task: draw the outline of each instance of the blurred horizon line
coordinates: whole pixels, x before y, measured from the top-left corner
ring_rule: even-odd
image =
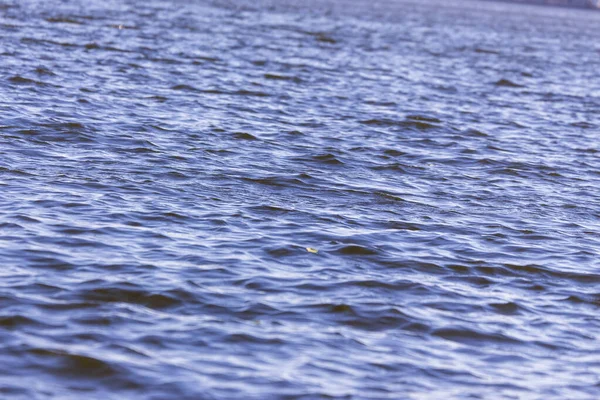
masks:
[[[583,8],[596,9],[600,9],[600,0],[480,0],[483,1],[491,1],[502,2],[521,3],[532,4],[547,5],[559,6],[572,7]]]

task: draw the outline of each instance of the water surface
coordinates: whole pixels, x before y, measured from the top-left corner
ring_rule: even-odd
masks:
[[[71,1],[7,0],[0,5],[0,398],[13,399],[594,399],[600,398],[600,195],[600,78],[599,12],[486,2],[326,0],[320,1]]]

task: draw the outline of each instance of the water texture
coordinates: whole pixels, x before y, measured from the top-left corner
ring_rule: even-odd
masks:
[[[315,1],[4,0],[0,10],[0,399],[600,399],[600,115],[600,12],[487,2],[327,0]]]

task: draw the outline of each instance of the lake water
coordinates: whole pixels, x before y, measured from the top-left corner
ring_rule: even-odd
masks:
[[[273,0],[269,1],[82,1],[4,0],[0,5],[0,393],[2,399],[305,399],[600,399],[600,40],[600,13],[586,10],[468,1]]]

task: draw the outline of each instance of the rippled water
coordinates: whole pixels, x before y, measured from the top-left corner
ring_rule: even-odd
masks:
[[[600,398],[600,195],[600,72],[599,12],[485,2],[328,0],[316,1],[70,1],[4,0],[0,8],[0,397],[8,399],[589,399]]]

